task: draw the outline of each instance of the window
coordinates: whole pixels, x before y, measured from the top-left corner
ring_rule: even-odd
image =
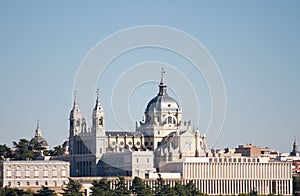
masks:
[[[188,143],[187,144],[187,151],[191,151],[191,142],[190,142]]]
[[[138,164],[139,159],[137,157],[136,161]]]
[[[8,187],[12,186],[11,185],[11,182],[8,182]]]
[[[37,187],[39,184],[39,182],[37,180],[36,183]]]
[[[34,178],[38,178],[39,176],[39,168],[36,166],[34,170]]]
[[[21,171],[19,165],[16,169],[16,178],[20,178],[21,176]]]
[[[47,165],[44,169],[43,174],[44,178],[47,178],[48,176],[48,168]]]
[[[149,163],[149,158],[147,158],[147,163]]]
[[[48,184],[47,180],[46,182],[45,180],[45,186],[49,185]]]
[[[62,172],[61,176],[64,177],[66,177],[66,172],[65,168],[62,168]]]
[[[17,185],[18,186],[20,186],[20,182],[18,180]]]
[[[30,185],[31,184],[27,181],[26,183],[28,187]]]
[[[25,178],[30,178],[30,171],[29,167],[26,167],[25,174]]]
[[[55,166],[52,170],[52,177],[55,178],[57,177],[57,168]]]
[[[12,175],[12,171],[11,170],[7,170],[7,178],[11,178]]]

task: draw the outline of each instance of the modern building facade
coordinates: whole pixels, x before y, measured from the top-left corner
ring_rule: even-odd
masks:
[[[248,193],[253,190],[258,192],[261,195],[271,194],[292,195],[292,167],[290,162],[271,162],[268,158],[240,157],[186,157],[178,161],[176,161],[166,164],[160,168],[162,172],[177,172],[181,173],[181,178],[189,180],[193,180],[197,188],[203,192],[213,195],[220,195],[218,194],[229,195],[243,193]]]

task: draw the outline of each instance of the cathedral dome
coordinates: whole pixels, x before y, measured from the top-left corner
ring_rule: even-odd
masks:
[[[161,95],[163,96],[158,95],[152,99],[148,104],[145,112],[153,112],[154,110],[158,111],[165,110],[175,110],[179,109],[179,105],[176,100],[171,97],[167,95]]]
[[[49,146],[45,138],[42,137],[42,135],[41,131],[39,127],[39,122],[37,122],[37,129],[36,127],[34,138],[33,136],[32,141],[34,141],[38,142],[41,146],[42,147],[46,148],[44,149],[49,149]]]
[[[156,97],[155,97],[148,103],[145,111],[146,113],[151,112],[157,111],[170,110],[175,111],[180,109],[179,105],[176,100],[168,95],[166,90],[167,86],[164,82],[164,71],[162,68],[162,75],[161,80],[159,86],[159,92]]]

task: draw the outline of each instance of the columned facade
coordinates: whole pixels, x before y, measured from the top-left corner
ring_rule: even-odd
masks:
[[[203,157],[195,158],[189,157],[191,158],[183,158],[183,161],[170,163],[162,167],[162,172],[180,172],[183,179],[190,180],[192,179],[198,189],[203,192],[212,195],[217,195],[221,194],[226,195],[231,194],[248,193],[251,191],[257,191],[258,194],[263,195],[271,194],[292,195],[292,170],[291,163],[287,162],[271,162],[266,158],[238,157],[214,158],[216,157]]]

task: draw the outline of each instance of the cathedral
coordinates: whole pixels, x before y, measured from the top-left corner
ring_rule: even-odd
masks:
[[[85,117],[81,114],[76,95],[74,96],[73,105],[70,115],[69,122],[69,155],[63,158],[71,163],[71,176],[116,176],[120,175],[127,176],[137,176],[144,177],[150,172],[159,171],[159,168],[168,163],[173,161],[182,159],[184,157],[194,157],[205,156],[208,151],[205,139],[205,136],[201,135],[199,131],[192,128],[191,122],[182,121],[182,112],[179,103],[167,93],[167,86],[164,80],[165,71],[162,69],[158,93],[147,105],[144,114],[146,119],[137,124],[135,130],[129,131],[106,131],[105,124],[105,113],[100,100],[99,91],[97,91],[96,103],[92,113],[92,120],[91,127]]]

